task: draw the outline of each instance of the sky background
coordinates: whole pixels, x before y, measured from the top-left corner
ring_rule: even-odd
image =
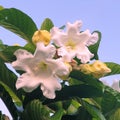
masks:
[[[108,61],[109,62],[114,62],[120,64],[120,13],[120,0],[29,0],[23,1],[25,0],[0,0],[0,5],[4,6],[6,8],[11,8],[13,7],[18,9],[29,15],[37,25],[38,29],[45,18],[50,18],[53,22],[55,26],[60,27],[63,25],[65,25],[68,21],[73,23],[77,20],[82,20],[83,22],[82,31],[88,29],[92,32],[96,30],[100,31],[102,33],[102,37],[98,53],[99,53],[99,59],[104,62]],[[1,27],[0,28],[0,38],[5,44],[12,45],[16,43],[19,43],[20,45],[24,45],[25,41],[17,36],[18,35],[13,34],[7,30],[6,30]],[[114,76],[109,80],[110,82],[114,79],[120,79],[120,75],[116,76]],[[2,103],[0,101],[0,108],[1,110],[1,105]]]

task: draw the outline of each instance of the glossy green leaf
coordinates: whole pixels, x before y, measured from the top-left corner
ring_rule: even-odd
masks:
[[[17,46],[9,46],[1,44],[0,45],[0,59],[1,59],[5,62],[11,62],[15,60],[17,58],[14,56],[14,52],[18,49],[23,47]]]
[[[85,83],[86,84],[91,85],[99,89],[103,89],[104,91],[104,86],[102,82],[101,82],[97,79],[93,77],[90,75],[85,74],[81,72],[79,71],[81,70],[74,70],[70,73],[69,77],[70,75],[70,77]]]
[[[1,81],[0,82],[0,86],[1,84],[4,88],[9,94],[14,102],[15,103],[19,105],[20,107],[22,104],[22,102],[21,101],[11,89],[12,88],[10,88],[5,84]]]
[[[75,120],[93,120],[93,118],[92,117],[84,106],[81,106],[78,111],[78,113]],[[71,120],[72,120],[72,119],[71,118]]]
[[[119,108],[115,110],[113,114],[110,115],[109,120],[120,120],[120,106]]]
[[[42,104],[39,100],[34,100],[30,102],[30,104],[29,102],[25,108],[24,113],[23,111],[22,118],[20,119],[25,120],[50,120],[50,114],[49,116],[50,110],[47,106],[43,105]]]
[[[28,42],[32,44],[32,37],[34,33],[37,29],[37,28],[33,20],[26,14],[19,10],[15,8],[12,8],[8,9],[4,9],[0,11],[0,26],[1,26],[9,30],[18,35],[24,39]]]
[[[17,120],[18,116],[18,112],[16,107],[12,100],[11,96],[9,94],[4,87],[4,85],[3,87],[0,83],[0,97],[5,104],[12,116],[14,120]]]
[[[0,58],[0,81],[2,81],[2,83],[3,83],[9,87],[15,94],[17,96],[21,99],[21,92],[16,90],[15,84],[17,79],[17,77],[12,71],[8,69],[2,60]]]
[[[101,38],[101,33],[99,31],[95,31],[92,33],[97,32],[98,33],[99,39],[97,43],[93,45],[89,46],[89,50],[94,54],[94,57],[91,59],[94,59],[98,60],[99,58],[98,53],[98,49],[100,44]]]
[[[79,80],[73,78],[69,78],[69,82],[68,80],[70,86],[71,85],[76,85],[83,84],[83,82]]]
[[[48,18],[46,18],[43,22],[40,29],[43,30],[51,31],[49,30],[54,26],[52,21]]]
[[[53,116],[51,116],[50,120],[61,120],[62,117],[64,113],[64,109],[59,109],[59,110],[55,112]]]
[[[64,25],[59,28],[59,29],[63,29],[67,26]]]
[[[106,76],[118,74],[120,74],[120,64],[115,63],[111,62],[105,62],[105,63],[107,66],[108,67],[112,70],[111,71],[109,74],[105,75]]]
[[[92,86],[88,85],[81,84],[81,85],[66,86],[60,91],[56,91],[56,98],[52,100],[48,99],[45,101],[44,100],[44,104],[46,104],[62,100],[67,100],[71,98],[72,96],[72,98],[75,97],[85,98],[98,97],[102,96],[103,92],[102,90]]]
[[[23,103],[24,108],[27,104],[35,99],[38,99],[42,101],[46,98],[43,97],[43,94],[41,90],[40,91],[40,87],[36,88],[36,89],[29,93],[29,92],[25,94],[25,95]]]
[[[81,106],[80,103],[79,103],[75,100],[71,100],[69,105],[67,109],[66,110],[66,114],[71,115],[76,114],[78,112],[78,108]],[[67,100],[67,102],[68,102],[68,101]]]
[[[29,43],[24,46],[25,47],[17,46],[11,46],[5,45],[1,43],[0,46],[0,59],[1,59],[5,62],[12,62],[17,59],[16,58],[14,55],[14,52],[18,49],[24,49],[32,53],[34,53],[35,49],[35,45],[33,48],[32,44]]]
[[[33,54],[34,54],[36,47],[34,45],[34,47],[29,43],[27,44],[23,47],[23,48],[28,51],[32,53]]]
[[[63,115],[61,120],[83,120],[81,119],[77,119],[77,116],[75,115]],[[87,120],[86,118],[85,120]],[[89,120],[89,119],[88,118],[88,120]]]
[[[104,94],[102,98],[101,105],[101,106],[103,113],[107,115],[108,116],[110,116],[114,109],[117,109],[115,108],[120,107],[120,93],[107,86],[106,86]]]
[[[106,120],[104,116],[101,111],[94,106],[84,101],[84,106],[87,110],[89,113],[90,114],[91,114],[94,119],[99,120]]]

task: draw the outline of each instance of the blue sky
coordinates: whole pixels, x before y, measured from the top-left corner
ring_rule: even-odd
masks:
[[[91,33],[95,30],[99,30],[102,34],[102,38],[99,50],[99,57],[103,62],[108,61],[110,61],[115,62],[120,64],[120,36],[119,38],[120,32],[120,1],[118,0],[59,0],[61,1],[53,0],[25,0],[27,1],[19,0],[0,0],[0,5],[4,6],[5,8],[9,8],[13,7],[19,9],[27,14],[32,18],[39,28],[43,20],[48,17],[52,20],[55,26],[59,27],[65,24],[69,21],[69,22],[73,22],[77,20],[82,20],[83,22],[82,30],[90,29]],[[22,45],[25,43],[23,39],[20,38],[8,31],[0,27],[0,39],[2,39],[4,43],[11,45],[15,44],[13,43],[18,43]],[[116,79],[120,79],[120,76],[115,76]]]
[[[54,25],[59,27],[65,24],[69,21],[69,22],[73,22],[77,20],[82,20],[83,22],[82,30],[90,29],[91,33],[95,30],[99,30],[102,34],[102,40],[100,45],[99,54],[101,60],[104,61],[113,61],[119,63],[120,63],[120,55],[119,51],[120,51],[119,43],[119,39],[120,17],[120,1],[118,0],[62,0],[58,1],[54,0],[48,1],[50,0],[32,0],[28,1],[16,0],[0,0],[0,4],[4,6],[5,8],[9,8],[14,7],[21,10],[27,14],[34,20],[38,27],[39,28],[43,20],[47,17],[48,17],[53,21]],[[0,30],[1,36],[0,34],[0,39],[2,39],[4,43],[11,44],[18,43],[23,44],[24,40],[21,39],[15,35],[8,31],[3,29],[0,26]]]

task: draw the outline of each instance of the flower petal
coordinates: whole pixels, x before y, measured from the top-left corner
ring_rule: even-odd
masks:
[[[90,61],[90,59],[95,55],[93,54],[92,54],[86,46],[81,46],[83,47],[79,47],[77,54],[77,58],[81,60],[82,63],[86,63]]]
[[[67,48],[67,51],[65,47],[62,47],[58,49],[58,55],[63,57],[61,58],[66,62],[71,62],[71,60],[75,57],[76,53],[76,51],[70,49],[68,50]]]
[[[61,90],[61,85],[57,78],[52,76],[46,79],[44,79],[44,80],[41,84],[41,89],[43,93],[44,96],[50,99],[54,99],[55,97],[55,91],[57,90]]]
[[[28,58],[33,58],[33,55],[29,52],[27,50],[19,49],[15,51],[14,54],[17,58],[17,59],[22,60],[27,58],[30,59]]]
[[[73,40],[75,40],[76,44],[76,46],[81,46],[81,45],[85,46],[87,41],[90,39],[91,34],[89,30],[88,29],[83,32],[77,34],[73,36]]]
[[[41,81],[39,80],[31,74],[27,73],[25,73],[21,75],[18,79],[16,83],[16,88],[18,89],[23,88],[26,92],[30,92],[34,90],[35,89],[40,85]]]
[[[31,64],[30,66],[32,59],[33,61],[33,55],[29,52],[25,50],[21,49],[19,49],[15,51],[14,55],[16,56],[17,60],[13,62],[12,61],[12,66],[17,70],[29,71]]]
[[[69,37],[71,37],[76,34],[80,32],[80,29],[82,25],[82,21],[77,21],[72,24],[68,22],[66,26],[67,27],[67,31],[66,31]]]
[[[34,56],[36,60],[37,62],[37,60],[40,61],[41,59],[41,61],[46,59],[47,58],[53,58],[56,52],[56,48],[52,45],[48,44],[50,45],[46,46],[41,42],[38,42],[37,45],[36,52],[35,50]]]
[[[63,59],[55,59],[57,60],[48,59],[47,61],[49,66],[52,70],[53,71],[53,75],[57,75],[60,76],[69,74],[70,70],[69,72],[69,69],[62,60]]]
[[[87,46],[93,45],[98,41],[99,37],[97,32],[94,32],[86,43]]]
[[[51,36],[51,38],[55,44],[59,47],[63,45],[64,44],[67,39],[68,41],[67,34],[65,33],[61,30],[56,27],[54,27],[50,30]]]

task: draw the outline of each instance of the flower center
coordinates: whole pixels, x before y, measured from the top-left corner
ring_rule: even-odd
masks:
[[[70,39],[70,40],[67,41],[66,44],[65,44],[68,49],[70,49],[74,50],[76,47],[76,45],[74,41]]]
[[[47,65],[45,62],[39,62],[38,65],[39,69],[44,70],[46,70],[48,66]]]

